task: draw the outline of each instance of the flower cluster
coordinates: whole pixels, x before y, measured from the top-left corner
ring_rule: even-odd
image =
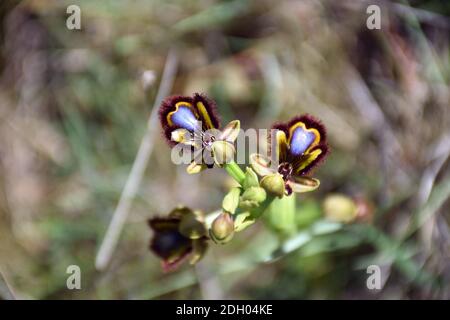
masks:
[[[328,153],[325,128],[320,121],[309,115],[298,116],[286,123],[275,124],[268,142],[271,147],[271,158],[258,154],[251,154],[250,159],[251,167],[247,167],[245,172],[234,162],[235,148],[234,143],[239,133],[241,123],[237,120],[232,121],[221,130],[215,102],[202,95],[196,93],[193,97],[181,96],[173,96],[164,100],[159,111],[160,120],[164,135],[171,147],[180,145],[190,150],[192,155],[187,172],[193,174],[214,166],[223,167],[240,185],[231,189],[223,199],[221,213],[214,217],[209,224],[202,212],[180,207],[173,210],[167,217],[150,219],[149,224],[153,232],[150,248],[162,261],[164,270],[172,270],[188,259],[193,264],[200,260],[206,251],[208,241],[223,244],[229,242],[235,234],[253,224],[264,212],[276,197],[281,198],[291,196],[291,194],[311,191],[319,187],[320,181],[309,176],[313,168],[323,161]]]

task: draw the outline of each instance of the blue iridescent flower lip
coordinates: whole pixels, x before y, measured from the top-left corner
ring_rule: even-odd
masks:
[[[168,117],[172,124],[179,127],[187,130],[191,132],[195,132],[197,130],[201,130],[201,125],[200,121],[190,105],[180,103],[176,110],[177,111],[172,112]]]
[[[204,95],[198,94],[194,94],[194,97],[176,95],[167,98],[163,101],[159,111],[159,116],[164,135],[171,147],[177,144],[177,142],[172,140],[172,133],[178,129],[184,129],[193,134],[200,133],[208,130],[220,128],[220,122],[217,113],[217,108],[215,102],[209,99]]]
[[[312,144],[316,137],[316,135],[312,132],[308,131],[303,127],[296,127],[292,132],[292,136],[290,146],[290,152],[294,155],[300,155],[304,153],[308,147]]]

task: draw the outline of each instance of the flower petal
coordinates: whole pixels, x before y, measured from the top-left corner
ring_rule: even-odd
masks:
[[[292,189],[292,192],[299,193],[307,192],[312,191],[318,188],[321,182],[317,179],[303,176],[304,177],[294,177],[293,180],[289,180],[285,183]]]
[[[309,172],[316,166],[324,159],[328,152],[328,145],[324,144],[320,144],[296,159],[293,164],[294,170],[294,174],[298,176],[303,175]]]
[[[194,150],[194,158],[193,160],[187,168],[186,170],[188,174],[193,174],[198,173],[208,168],[213,166],[214,162],[214,160],[210,152],[204,149],[196,149],[198,150]]]
[[[200,211],[193,212],[189,210],[189,212],[182,217],[180,221],[179,228],[179,232],[184,236],[190,239],[198,239],[205,236],[207,232],[204,222],[204,218],[202,212]]]
[[[234,120],[232,121],[226,125],[219,136],[219,140],[224,140],[233,143],[237,138],[239,134],[240,130],[240,121],[238,120]]]
[[[176,219],[180,219],[185,216],[193,213],[193,211],[189,208],[185,206],[178,206],[172,210],[168,215],[168,217]]]
[[[194,135],[189,131],[185,129],[181,128],[179,128],[171,132],[171,141],[178,143],[181,143],[186,145],[193,146],[198,148],[199,146],[199,142],[194,139]]]
[[[202,126],[205,131],[209,129],[218,129],[220,126],[220,122],[217,115],[217,108],[215,102],[204,95],[198,94],[196,93],[193,98],[194,102],[194,106],[198,113],[202,122]]]
[[[186,168],[186,172],[189,174],[195,174],[200,172],[206,169],[208,167],[204,164],[199,164],[194,161]]]
[[[258,154],[252,154],[249,159],[251,165],[253,169],[257,174],[261,176],[265,176],[271,174],[276,173],[276,170],[275,170],[270,167],[270,159],[262,155]]]
[[[180,264],[192,250],[192,245],[191,240],[183,236],[178,230],[180,219],[170,217],[168,218],[155,218],[150,220],[149,224],[154,233],[150,245],[150,249],[158,256],[162,259],[163,267],[165,271],[171,270]]]
[[[275,145],[276,155],[279,163],[286,161],[287,157],[288,149],[288,145],[286,135],[284,131],[280,130],[276,130],[275,135],[276,147]]]
[[[199,239],[193,240],[193,248],[192,253],[190,257],[189,262],[191,265],[195,264],[202,259],[206,252],[208,248],[208,245],[207,238],[205,237]]]

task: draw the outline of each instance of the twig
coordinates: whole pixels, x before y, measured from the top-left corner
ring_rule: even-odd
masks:
[[[417,200],[420,207],[427,202],[429,198],[433,188],[437,176],[443,166],[447,160],[450,156],[450,134],[446,134],[448,135],[444,135],[437,145],[432,147],[434,148],[428,153],[432,155],[431,159],[431,163],[425,170],[420,183]]]
[[[415,15],[418,20],[422,22],[426,22],[441,28],[450,29],[450,18],[443,15],[433,11],[417,8],[411,6],[406,4],[396,3],[390,3],[397,12],[405,17],[410,17],[411,14]]]
[[[4,298],[10,300],[16,300],[17,298],[12,288],[6,278],[3,272],[0,269],[0,284],[3,282],[5,288],[1,288],[4,287],[0,285],[0,289],[0,293],[3,297]]]
[[[367,119],[367,123],[374,134],[380,149],[380,167],[382,174],[383,183],[386,184],[392,179],[388,172],[391,159],[396,159],[395,155],[403,153],[402,147],[397,139],[393,129],[389,124],[382,109],[373,96],[370,89],[362,78],[358,71],[348,65],[345,81],[348,92],[351,98],[363,119]],[[386,189],[382,189],[379,202],[385,202],[387,198]],[[396,171],[400,173],[404,173],[401,167],[397,167]]]
[[[152,153],[154,144],[155,130],[157,123],[158,107],[165,96],[167,96],[171,90],[177,69],[178,59],[176,52],[173,48],[168,54],[164,68],[162,79],[158,91],[148,122],[147,130],[142,140],[137,154],[131,170],[115,211],[112,219],[97,255],[95,265],[98,270],[103,270],[107,267],[117,243],[124,224],[128,215],[130,207],[139,187],[149,159]]]
[[[409,225],[401,239],[406,239],[413,235],[422,225],[437,214],[439,210],[445,202],[449,199],[450,195],[450,178],[448,178],[433,188],[428,200],[423,207],[418,210],[415,214],[410,221]]]

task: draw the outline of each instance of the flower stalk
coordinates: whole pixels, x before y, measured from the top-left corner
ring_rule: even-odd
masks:
[[[224,168],[230,176],[234,179],[241,185],[242,185],[245,179],[245,174],[237,164],[233,161],[230,162],[223,165]]]

